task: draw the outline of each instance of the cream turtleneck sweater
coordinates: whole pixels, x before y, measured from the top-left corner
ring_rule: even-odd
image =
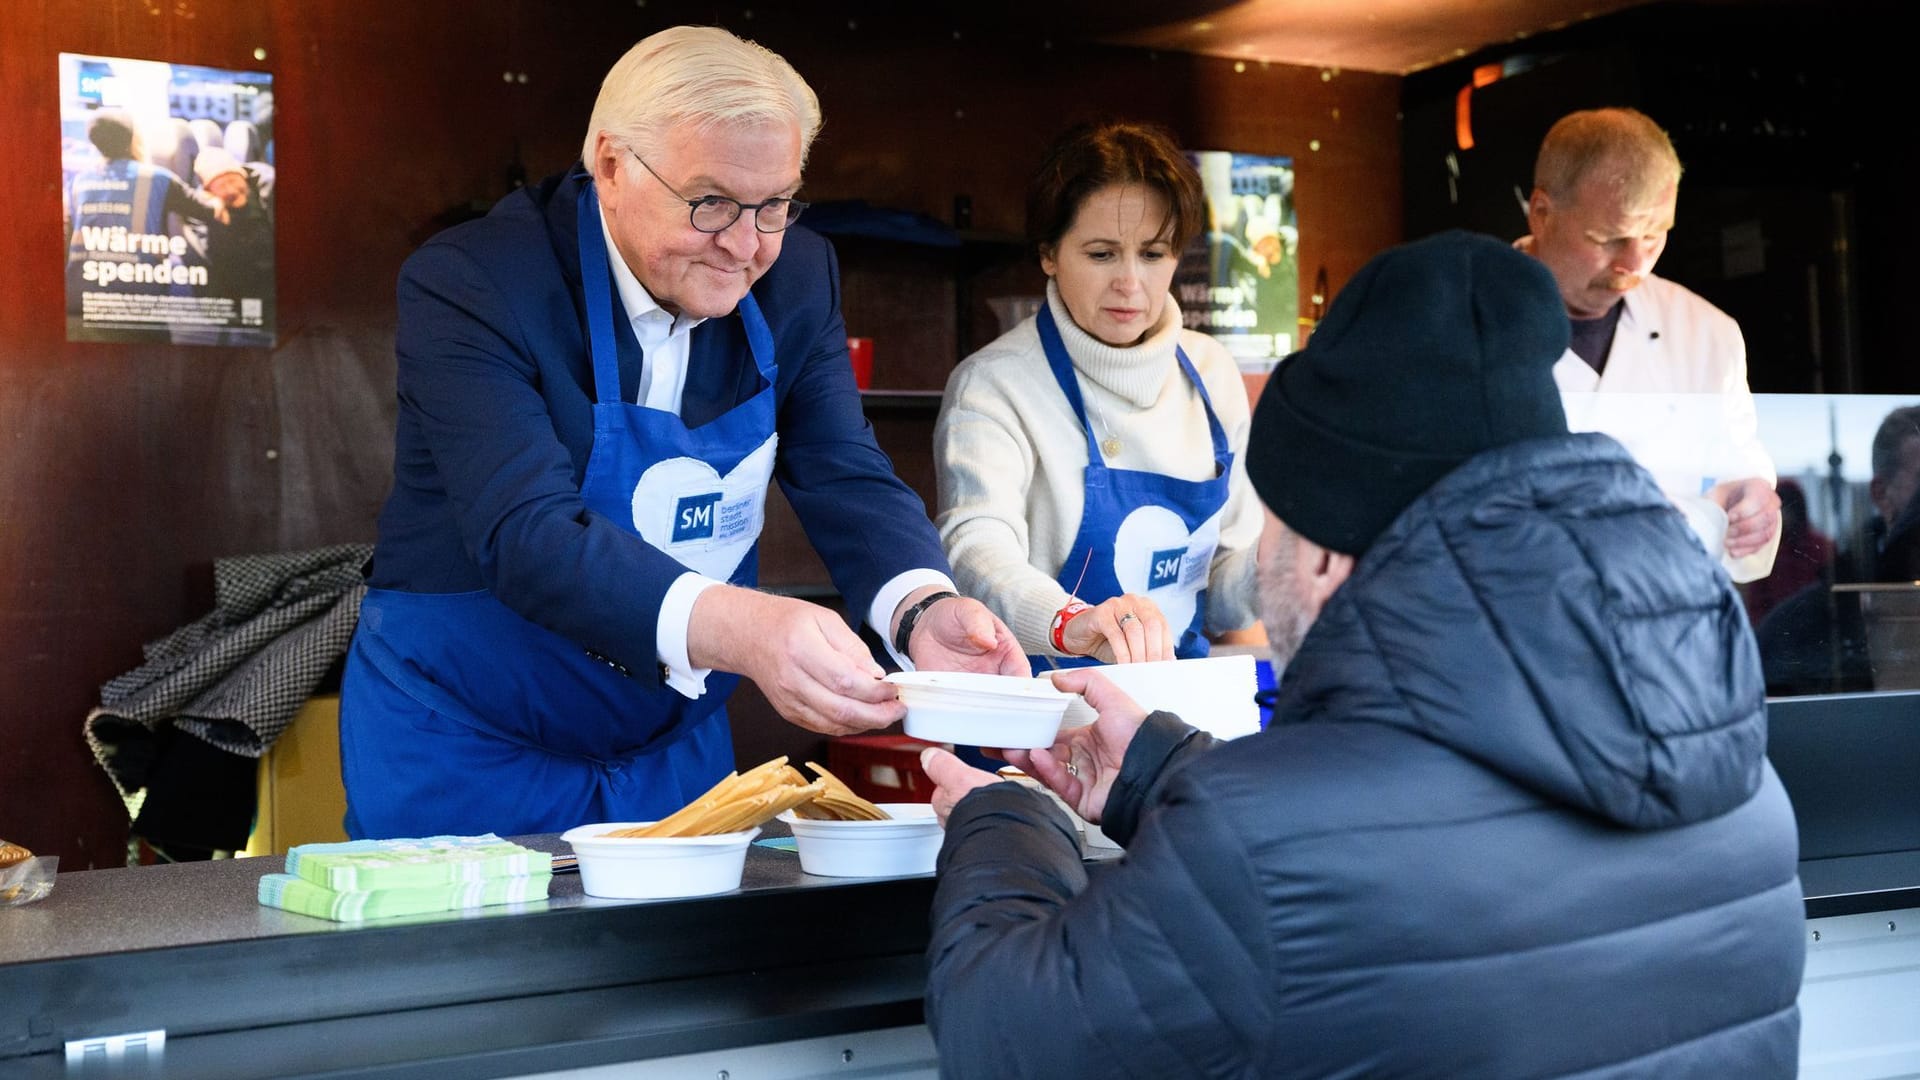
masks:
[[[940,534],[960,591],[983,601],[1009,625],[1028,654],[1058,655],[1048,638],[1052,617],[1069,599],[1057,576],[1080,528],[1088,452],[1083,430],[1049,370],[1034,318],[1030,318],[962,362],[949,379],[934,438]],[[1236,461],[1209,579],[1205,628],[1211,633],[1246,628],[1258,618],[1252,567],[1263,516],[1243,470],[1250,415],[1242,374],[1225,348],[1207,335],[1182,329],[1181,313],[1170,295],[1158,323],[1142,342],[1124,349],[1104,344],[1075,325],[1050,280],[1047,301],[1073,363],[1096,440],[1119,439],[1119,453],[1105,462],[1109,467],[1153,472],[1185,480],[1206,480],[1213,472],[1211,437],[1200,398],[1177,364],[1174,345],[1182,345],[1205,385]]]

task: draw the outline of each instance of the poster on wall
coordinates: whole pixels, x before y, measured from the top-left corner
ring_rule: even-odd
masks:
[[[1206,225],[1183,254],[1174,280],[1186,327],[1213,335],[1234,355],[1245,373],[1265,373],[1294,349],[1299,307],[1298,238],[1293,196],[1294,173],[1291,158],[1218,151],[1189,152],[1201,178],[1206,202]]]
[[[62,52],[59,57],[63,222],[66,264],[66,318],[68,341],[256,346],[273,344],[275,332],[273,98],[270,74]]]

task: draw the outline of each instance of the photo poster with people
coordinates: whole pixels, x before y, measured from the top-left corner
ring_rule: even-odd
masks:
[[[1206,224],[1183,254],[1173,283],[1187,327],[1215,336],[1236,358],[1244,373],[1265,373],[1295,348],[1299,309],[1298,236],[1293,196],[1294,171],[1291,157],[1251,155],[1226,151],[1190,151],[1205,193]]]
[[[68,341],[271,346],[275,337],[275,266],[272,78],[262,73],[62,52],[59,57],[63,221]]]

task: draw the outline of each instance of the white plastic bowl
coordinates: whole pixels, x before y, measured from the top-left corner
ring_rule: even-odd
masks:
[[[920,803],[886,803],[877,805],[890,816],[888,820],[870,821],[815,820],[798,817],[789,811],[779,815],[792,829],[803,871],[812,875],[834,877],[887,877],[932,873],[945,834],[931,805]]]
[[[711,895],[740,888],[748,846],[760,829],[706,836],[657,838],[607,837],[602,834],[648,822],[614,822],[579,826],[561,835],[577,854],[583,892],[594,897],[629,899],[657,899]]]
[[[907,708],[904,733],[921,740],[1007,749],[1028,749],[1052,746],[1060,727],[1062,716],[1073,697],[1031,678],[955,672],[897,672],[886,677],[897,686],[899,698]]]

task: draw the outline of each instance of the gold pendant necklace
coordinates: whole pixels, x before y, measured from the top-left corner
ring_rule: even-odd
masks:
[[[1098,405],[1088,395],[1087,404],[1092,408],[1099,427],[1109,432],[1099,443],[1099,447],[1104,457],[1111,459],[1116,457],[1122,448],[1122,442],[1112,431]]]

